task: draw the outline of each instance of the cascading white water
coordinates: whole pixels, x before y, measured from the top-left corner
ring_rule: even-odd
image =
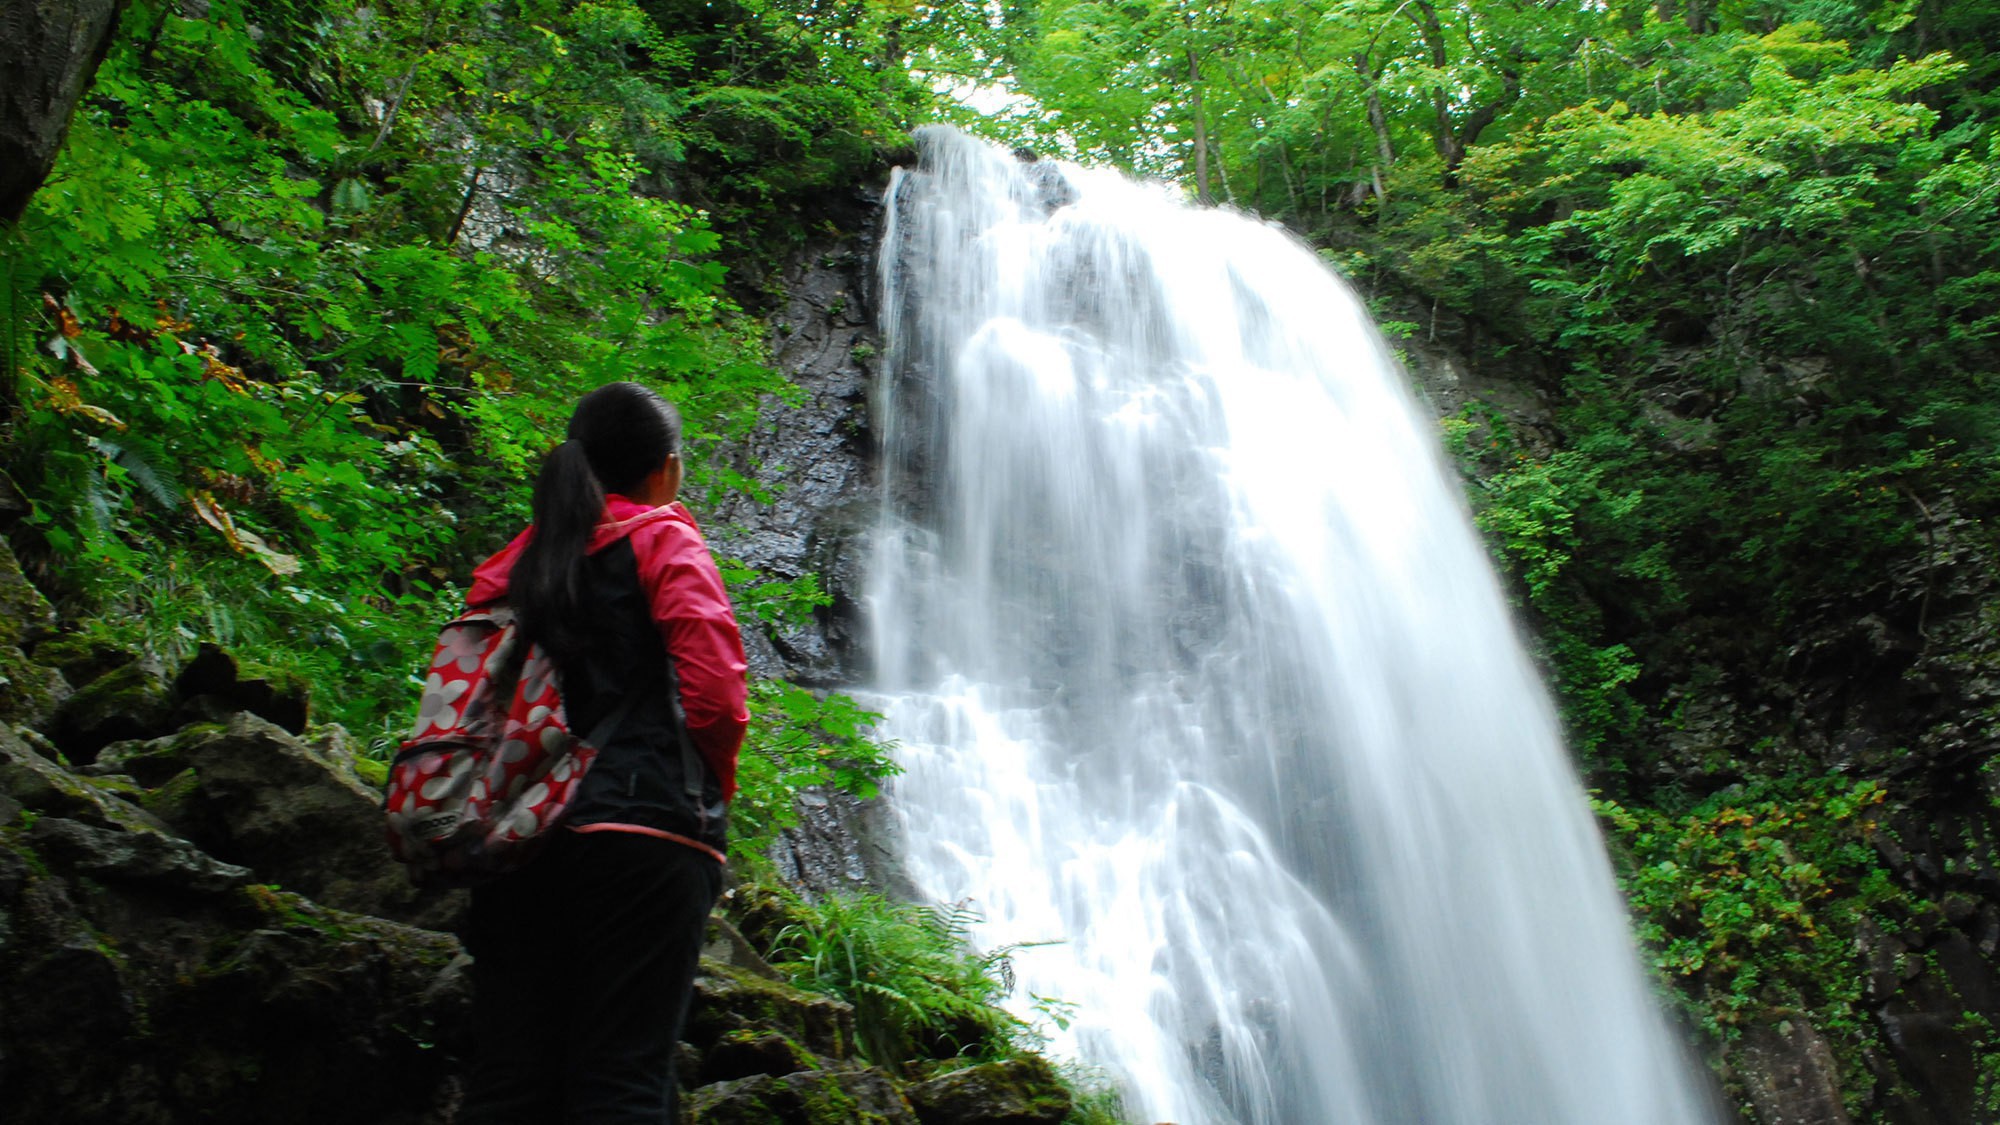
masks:
[[[946,129],[922,131],[920,164],[893,181],[882,259],[887,496],[870,604],[886,725],[907,771],[893,786],[909,874],[924,895],[976,908],[982,946],[1048,941],[1015,954],[1018,991],[1074,1005],[1057,1045],[1114,1076],[1139,1122],[1373,1125],[1681,1125],[1713,1116],[1647,993],[1604,852],[1550,710],[1433,436],[1356,298],[1306,249],[1277,230],[1107,173],[1024,162]]]

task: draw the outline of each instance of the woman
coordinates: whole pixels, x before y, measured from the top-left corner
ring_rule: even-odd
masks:
[[[616,382],[583,396],[569,422],[566,440],[547,456],[535,486],[532,526],[477,569],[468,601],[474,607],[504,598],[555,661],[571,730],[583,732],[618,714],[564,822],[544,852],[520,870],[474,890],[465,941],[472,956],[478,1050],[459,1121],[469,1124],[677,1122],[673,1059],[710,910],[720,891],[728,803],[747,717],[743,646],[724,586],[693,518],[676,499],[682,478],[679,415],[659,394],[637,384]]]

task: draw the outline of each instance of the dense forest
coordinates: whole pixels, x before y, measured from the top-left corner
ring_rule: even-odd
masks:
[[[814,240],[850,236],[848,197],[878,188],[917,124],[939,120],[1047,155],[1126,168],[1286,225],[1363,293],[1411,367],[1460,370],[1467,392],[1439,405],[1441,435],[1548,672],[1660,982],[1748,1121],[1982,1121],[2000,1116],[2000,864],[1994,861],[2000,724],[2000,398],[2000,4],[1989,0],[1657,0],[1576,4],[1503,0],[1029,0],[965,6],[886,0],[273,2],[126,3],[48,179],[0,236],[5,268],[2,478],[11,549],[65,621],[60,634],[0,655],[14,717],[34,713],[35,665],[80,667],[115,649],[178,664],[216,644],[262,676],[309,688],[314,720],[344,725],[379,763],[414,704],[412,672],[474,565],[524,521],[532,468],[582,389],[630,377],[662,387],[689,419],[694,508],[770,497],[740,449],[771,409],[796,397],[768,350],[784,262]],[[831,783],[865,795],[894,766],[846,697],[772,678],[756,686],[738,849],[753,878],[799,787]],[[741,612],[776,628],[826,611],[821,582],[726,564]],[[939,985],[892,1055],[1005,988],[991,958],[918,977]],[[933,957],[951,919],[881,904],[816,920],[821,935],[920,920],[884,942]],[[988,1014],[990,1051],[1016,1033]],[[1790,1066],[1794,1091],[1757,1076]]]

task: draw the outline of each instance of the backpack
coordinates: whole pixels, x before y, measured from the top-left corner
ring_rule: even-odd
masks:
[[[392,761],[385,804],[389,845],[420,886],[469,886],[520,867],[536,854],[570,808],[586,771],[633,706],[630,698],[583,739],[569,729],[553,661],[539,644],[524,644],[515,612],[502,602],[469,612],[448,623],[439,633],[414,730]]]

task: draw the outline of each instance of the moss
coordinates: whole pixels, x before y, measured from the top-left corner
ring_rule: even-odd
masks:
[[[26,829],[31,827],[38,815],[31,811],[24,811],[15,825],[0,830],[0,843],[21,858],[35,878],[47,878],[51,876],[51,870],[46,862],[24,838]]]
[[[26,577],[10,547],[0,540],[0,645],[15,646],[30,642],[53,626],[55,614],[49,602]]]
[[[141,805],[146,811],[171,823],[175,821],[186,804],[199,788],[199,777],[192,768],[185,768],[157,787],[144,793],[140,800]]]
[[[335,940],[346,940],[353,936],[353,931],[332,916],[330,912],[302,896],[268,884],[249,884],[241,891],[261,916],[287,929],[309,929]]]
[[[850,1058],[853,1052],[853,1011],[849,1006],[819,994],[809,992],[706,958],[701,965],[700,989],[709,1003],[698,1008],[688,1034],[691,1042],[716,1041],[735,1030],[776,1031],[806,1046],[813,1054],[838,1059]]]
[[[879,1115],[863,1113],[855,1099],[848,1094],[835,1075],[822,1072],[815,1077],[803,1082],[796,1077],[789,1083],[801,1096],[805,1118],[809,1125],[835,1125],[884,1120]]]
[[[17,647],[11,644],[0,645],[0,718],[28,724],[39,724],[48,720],[62,700],[67,685],[61,673],[33,662]]]
[[[375,759],[367,758],[356,758],[353,763],[354,771],[357,777],[368,787],[380,789],[387,785],[389,767],[388,763]]]
[[[31,654],[37,663],[57,669],[74,685],[80,687],[86,685],[115,668],[137,662],[142,656],[138,651],[110,642],[88,633],[73,633],[45,639],[34,647]]]

